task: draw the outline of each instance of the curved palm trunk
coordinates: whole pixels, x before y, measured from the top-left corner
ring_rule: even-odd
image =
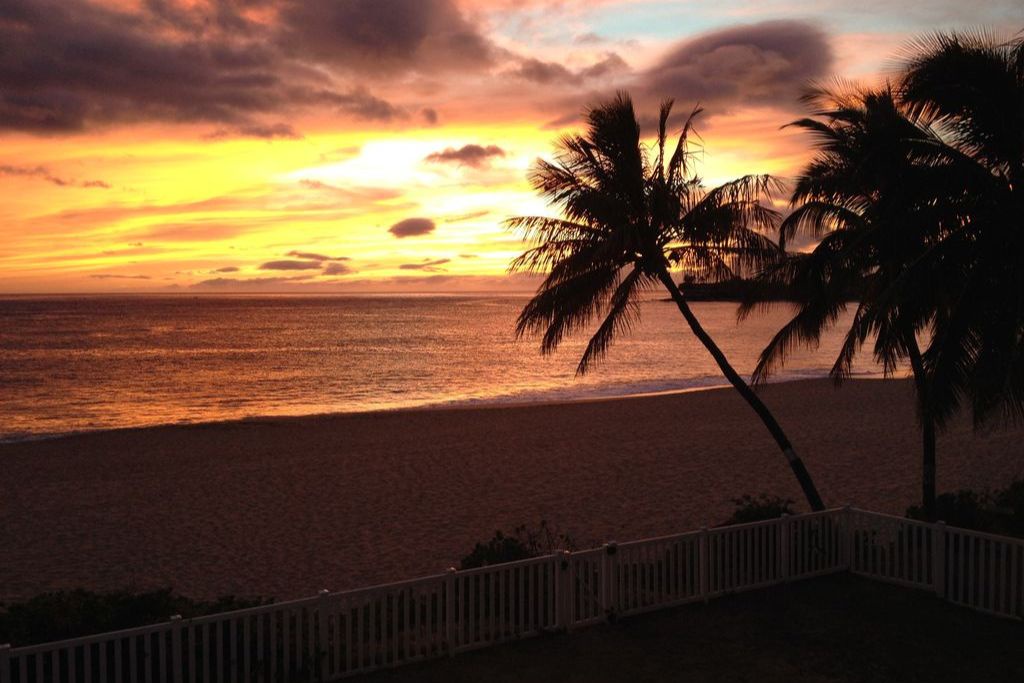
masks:
[[[926,520],[930,522],[936,521],[936,431],[928,394],[928,381],[921,354],[915,337],[912,333],[908,335],[907,344],[919,405],[922,440],[922,504]]]
[[[732,366],[722,351],[704,329],[690,308],[687,301],[667,270],[663,268],[659,275],[659,279],[666,288],[695,335],[713,357],[723,374],[757,414],[770,433],[785,456],[812,510],[816,511],[825,509],[823,502],[805,466],[795,452],[790,442],[774,417],[767,407]]]

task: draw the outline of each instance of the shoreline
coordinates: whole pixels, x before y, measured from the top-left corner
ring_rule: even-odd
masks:
[[[341,590],[433,573],[455,564],[478,542],[522,524],[535,527],[542,519],[583,546],[665,535],[720,523],[731,514],[733,497],[766,493],[794,499],[796,509],[806,509],[795,480],[766,430],[734,390],[728,389],[523,405],[462,406],[248,420],[114,430],[46,440],[0,444],[5,476],[0,481],[0,541],[6,560],[0,564],[0,600],[24,599],[45,591],[81,587],[97,590],[168,587],[198,599],[228,594],[289,599],[322,589]],[[911,385],[903,380],[849,380],[837,391],[827,379],[770,384],[759,390],[805,461],[828,506],[847,504],[899,514],[918,499],[920,450]],[[1024,475],[1020,449],[1024,426],[974,434],[969,418],[955,421],[939,441],[939,490],[995,488]]]
[[[425,411],[472,410],[550,406],[555,405],[624,400],[647,397],[672,395],[726,389],[731,389],[730,385],[723,384],[610,395],[583,396],[564,398],[518,400],[514,397],[486,399],[461,399],[387,408],[369,408],[365,410],[335,410],[296,414],[263,414],[217,420],[206,420],[191,422],[181,421],[109,428],[86,429],[61,432],[33,434],[8,438],[0,436],[0,445],[69,439],[86,436],[130,431],[211,426],[223,426],[270,421],[285,421],[332,418],[347,416],[363,416]],[[782,383],[812,381],[816,378],[788,380]]]
[[[70,439],[91,435],[131,431],[179,427],[183,428],[276,420],[295,420],[357,415],[387,414],[417,411],[529,407],[622,400],[734,389],[723,378],[710,378],[723,383],[623,393],[580,395],[560,395],[559,390],[549,391],[550,397],[528,397],[529,393],[483,398],[459,398],[402,406],[348,410],[331,410],[305,413],[261,414],[212,420],[168,422],[43,433],[18,434],[13,436],[0,436],[0,448],[4,445]],[[821,381],[829,378],[818,376],[799,376],[769,381],[765,386],[786,385],[795,383]],[[883,381],[887,379],[881,373],[864,372],[855,374],[848,380]],[[755,387],[755,391],[760,391],[762,387]]]

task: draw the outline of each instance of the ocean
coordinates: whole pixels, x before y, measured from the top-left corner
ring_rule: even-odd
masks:
[[[541,356],[536,339],[514,339],[514,321],[527,297],[502,295],[301,297],[297,296],[157,296],[0,297],[0,440],[9,441],[86,431],[165,424],[203,422],[251,417],[379,410],[419,406],[554,401],[704,388],[725,384],[707,351],[695,340],[673,304],[653,298],[642,303],[642,322],[612,347],[608,355],[585,376],[575,376],[576,365],[586,341],[584,334],[569,340],[555,355]],[[742,374],[750,373],[763,346],[786,320],[790,309],[781,305],[738,324],[735,303],[702,302],[692,304],[702,323]],[[826,336],[817,350],[794,354],[775,380],[826,376],[842,339],[839,330]],[[868,359],[856,371],[868,375],[880,372]]]

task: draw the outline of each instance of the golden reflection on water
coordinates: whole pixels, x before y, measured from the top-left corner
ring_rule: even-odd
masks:
[[[535,340],[514,340],[512,325],[526,297],[224,297],[95,297],[0,300],[6,328],[0,336],[0,438],[167,423],[211,421],[261,415],[289,415],[386,409],[457,402],[532,401],[623,395],[720,385],[724,383],[707,351],[697,343],[674,307],[656,299],[643,303],[641,324],[614,345],[605,360],[583,378],[575,376],[576,363],[587,339],[583,335],[569,340],[556,355],[541,357]],[[784,306],[737,324],[734,303],[708,302],[693,306],[703,323],[741,373],[749,373],[763,345],[785,320],[788,311]],[[826,375],[839,348],[840,334],[826,335],[817,351],[794,354],[779,379]],[[877,371],[870,362],[862,362],[857,370]]]

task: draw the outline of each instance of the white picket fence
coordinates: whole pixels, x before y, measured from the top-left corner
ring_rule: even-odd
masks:
[[[174,618],[163,624],[20,648],[0,647],[0,683],[101,683],[112,682],[211,683],[262,681],[328,681],[354,674],[457,653],[556,630],[564,630],[723,595],[841,571],[930,591],[952,602],[1000,616],[1024,618],[1024,541],[870,512],[848,507],[748,524],[728,526],[574,552],[561,551],[552,555],[345,592],[323,592],[315,597],[191,619]]]

